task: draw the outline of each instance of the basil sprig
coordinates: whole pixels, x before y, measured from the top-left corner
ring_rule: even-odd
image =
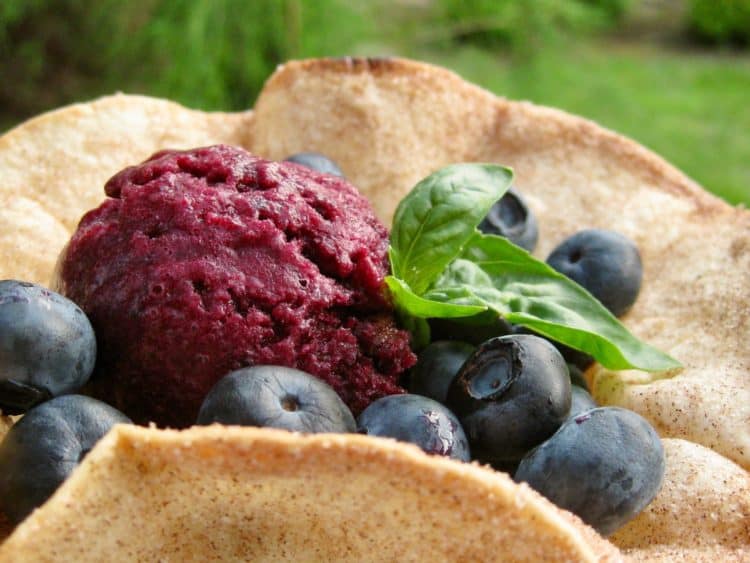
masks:
[[[394,216],[389,252],[392,274],[385,279],[395,305],[410,326],[424,332],[424,318],[453,318],[492,319],[488,312],[502,316],[508,322],[525,326],[544,336],[591,355],[601,364],[610,369],[634,368],[649,371],[664,371],[682,367],[675,359],[639,340],[591,294],[579,285],[502,237],[480,233],[476,227],[512,184],[513,172],[508,168],[492,164],[455,164],[439,170],[418,183],[399,205]]]

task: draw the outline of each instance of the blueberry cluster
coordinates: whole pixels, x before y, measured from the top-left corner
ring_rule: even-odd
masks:
[[[12,427],[0,445],[0,510],[16,523],[48,498],[67,477],[91,448],[114,424],[130,422],[126,416],[103,402],[75,393],[87,382],[93,370],[96,356],[96,340],[90,323],[81,309],[65,297],[38,285],[12,280],[2,280],[0,284],[0,410],[6,414],[24,414],[23,418]]]
[[[288,156],[285,161],[295,163],[321,173],[330,174],[343,178],[344,175],[337,163],[322,154],[315,152],[300,152]]]
[[[34,284],[13,280],[2,280],[0,284],[0,409],[6,414],[21,414],[37,404],[56,396],[77,391],[89,378],[93,370],[96,356],[96,342],[92,326],[83,311],[71,301],[59,294]]]
[[[115,424],[132,422],[124,414],[103,402],[75,393],[89,380],[96,357],[96,343],[92,327],[82,310],[65,297],[37,285],[10,280],[0,282],[0,410],[5,413],[24,414],[0,443],[0,511],[14,522],[19,522],[49,498],[94,446]],[[428,452],[466,461],[470,460],[467,439],[456,417],[438,402],[416,395],[389,396],[375,402],[356,419],[332,387],[312,375],[290,367],[274,365],[256,365],[231,372],[216,383],[204,399],[196,421],[200,425],[216,423],[278,428],[296,432],[365,433],[414,442]]]
[[[512,326],[500,319],[491,323],[471,324],[455,320],[431,319],[430,325],[433,341],[421,351],[418,362],[408,375],[408,389],[444,404],[457,417],[466,434],[473,459],[513,474],[516,480],[526,482],[561,507],[574,512],[602,534],[610,534],[642,510],[654,498],[661,485],[664,472],[664,454],[658,434],[642,417],[631,411],[613,407],[598,407],[589,393],[583,372],[594,360],[580,351],[552,343],[521,326]],[[618,233],[592,228],[572,235],[549,255],[547,263],[585,288],[616,316],[622,316],[633,305],[640,289],[643,268],[636,244]],[[493,208],[478,227],[483,232],[502,236],[532,252],[538,239],[537,220],[518,191],[512,188]]]
[[[197,421],[199,425],[215,423],[279,428],[291,431],[310,433],[326,432],[343,433],[361,432],[365,434],[392,438],[416,444],[428,453],[446,456],[465,461],[470,459],[468,441],[456,416],[440,403],[426,397],[412,394],[390,395],[374,401],[355,419],[351,412],[331,387],[314,376],[293,368],[267,365],[244,368],[233,372],[222,378],[207,395],[200,410]]]
[[[103,402],[86,396],[73,394],[57,397],[36,406],[30,410],[12,427],[0,445],[0,509],[12,522],[20,522],[35,508],[46,501],[72,472],[94,446],[116,423],[130,423],[130,419],[117,410]]]
[[[205,397],[196,422],[201,425],[216,423],[220,424],[279,428],[291,431],[314,433],[329,432],[355,432],[356,424],[352,413],[333,388],[316,377],[294,368],[264,365],[244,368],[234,371],[220,379]]]
[[[660,488],[664,472],[664,454],[659,436],[639,414],[616,407],[598,407],[580,379],[573,383],[572,373],[559,351],[545,339],[528,334],[509,334],[492,338],[476,347],[459,341],[435,341],[425,348],[410,375],[411,388],[420,390],[443,402],[457,417],[467,436],[473,459],[513,474],[517,481],[524,481],[561,507],[575,513],[602,534],[609,534],[640,512],[654,497]],[[429,388],[424,385],[433,373],[435,382]],[[464,362],[455,370],[462,357]]]

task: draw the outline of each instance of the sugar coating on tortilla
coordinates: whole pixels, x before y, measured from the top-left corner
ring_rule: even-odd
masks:
[[[69,232],[61,222],[36,201],[23,196],[5,198],[0,191],[0,225],[6,226],[0,231],[0,279],[13,278],[21,280],[48,280],[51,267],[56,262],[61,243],[69,237]]]
[[[662,488],[654,500],[638,515],[608,538],[626,554],[638,561],[653,560],[675,561],[686,560],[741,561],[750,559],[750,474],[735,463],[698,444],[678,439],[663,439],[666,461],[666,472]]]
[[[32,514],[0,548],[0,562],[15,560],[117,561],[124,560],[184,560],[321,561],[348,560],[417,561],[438,560],[489,561],[501,554],[506,561],[620,561],[617,550],[570,514],[559,510],[525,485],[516,485],[507,475],[473,465],[428,455],[413,446],[390,440],[357,435],[300,435],[278,430],[212,426],[180,431],[165,431],[121,425],[103,439],[47,504]],[[40,528],[45,530],[44,542],[37,539]]]

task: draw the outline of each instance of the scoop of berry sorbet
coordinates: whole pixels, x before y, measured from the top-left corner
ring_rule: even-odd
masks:
[[[240,367],[263,364],[286,365],[316,375],[332,386],[356,414],[380,396],[402,392],[397,377],[415,362],[407,332],[398,328],[382,284],[388,269],[386,228],[377,220],[367,200],[342,178],[313,171],[293,163],[266,161],[236,147],[214,146],[186,151],[164,151],[115,175],[104,187],[108,198],[100,207],[86,214],[59,261],[57,287],[87,313],[95,329],[99,350],[90,392],[125,412],[136,421],[181,427],[193,424],[204,396],[221,377]]]

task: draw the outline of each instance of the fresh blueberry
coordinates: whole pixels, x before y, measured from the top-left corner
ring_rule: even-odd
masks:
[[[567,365],[569,373],[572,386],[576,386],[581,388],[589,392],[589,387],[581,369],[575,364],[569,363]]]
[[[558,342],[552,342],[559,351],[568,364],[576,366],[580,370],[587,370],[595,361],[593,357],[579,350],[570,347]]]
[[[443,405],[429,398],[411,394],[385,396],[370,404],[359,416],[357,421],[360,432],[370,435],[388,437],[416,444],[427,453],[441,455],[463,461],[470,461],[469,446],[463,428],[454,414]]]
[[[200,426],[215,423],[234,425],[270,427],[306,433],[352,433],[356,431],[356,422],[350,410],[331,387],[321,380],[305,372],[292,368],[273,365],[265,365],[245,368],[234,371],[219,380],[206,396],[199,412],[197,422]]]
[[[520,460],[515,460],[513,461],[497,461],[489,462],[488,465],[492,467],[496,471],[506,473],[510,476],[513,476],[518,467]]]
[[[443,340],[457,340],[466,342],[474,345],[478,345],[487,340],[494,337],[509,334],[512,330],[512,325],[496,314],[490,315],[480,315],[466,319],[448,319],[434,318],[428,319],[432,341]]]
[[[578,232],[561,243],[548,257],[547,262],[551,267],[570,278],[585,288],[616,316],[621,316],[630,309],[637,297],[641,286],[642,276],[642,265],[639,251],[635,243],[623,235],[613,231],[598,229],[590,229]]]
[[[319,153],[313,152],[302,152],[291,155],[284,160],[296,163],[316,171],[341,177],[345,176],[337,164],[327,157]]]
[[[445,403],[447,392],[451,382],[464,362],[472,353],[475,347],[468,343],[456,340],[443,340],[433,342],[422,350],[419,354],[417,364],[409,371],[409,391],[415,394],[428,397],[441,403]]]
[[[571,406],[567,418],[573,418],[584,412],[597,407],[598,405],[588,391],[580,387],[573,385],[571,388]]]
[[[82,395],[64,395],[45,402],[29,410],[8,432],[0,446],[0,510],[14,522],[20,522],[34,509],[46,501],[100,439],[117,423],[131,423],[126,416],[107,404]]]
[[[92,326],[83,311],[71,301],[59,294],[35,284],[12,280],[1,280],[0,285],[0,409],[6,414],[20,414],[37,404],[52,397],[76,391],[88,380],[93,370],[96,356],[96,342]]]
[[[556,341],[550,339],[537,333],[531,329],[522,325],[513,325],[511,332],[515,334],[532,334],[547,339],[552,345],[556,347],[563,357],[568,365],[573,364],[581,370],[586,370],[590,365],[594,363],[594,358],[584,352],[575,349]]]
[[[602,407],[587,411],[565,422],[551,438],[532,451],[522,460],[514,477],[517,482],[524,481],[558,506],[576,514],[603,535],[609,535],[636,515],[652,501],[661,486],[665,468],[664,451],[658,435],[648,422],[636,413],[619,407]]]
[[[511,187],[500,200],[495,203],[478,227],[480,231],[505,237],[518,246],[532,252],[536,246],[538,238],[538,225],[535,216],[520,194],[515,188]]]
[[[458,416],[466,432],[475,457],[484,462],[505,466],[522,458],[526,452],[552,435],[564,421],[570,409],[571,396],[570,383],[567,367],[561,355],[547,340],[531,335],[509,335],[491,339],[480,345],[462,367],[449,388],[447,404]]]

